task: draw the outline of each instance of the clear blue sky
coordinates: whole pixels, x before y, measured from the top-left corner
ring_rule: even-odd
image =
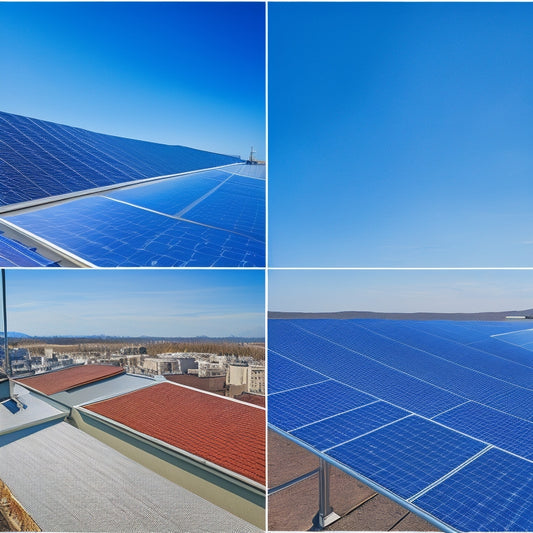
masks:
[[[399,312],[477,312],[523,310],[533,308],[533,271],[526,270],[340,270],[274,270],[269,272],[269,311],[325,312],[348,311]]]
[[[269,204],[270,266],[533,266],[533,3],[334,3],[269,3]]]
[[[7,269],[6,274],[8,331],[17,331],[32,335],[99,335],[136,336],[140,335],[159,336],[245,336],[264,337],[264,272],[260,270],[151,270],[133,269],[129,270]]]
[[[257,151],[257,157],[265,158],[265,7],[263,3],[101,2],[1,2],[0,7],[0,110],[80,127],[95,131],[171,144],[176,144],[247,157],[252,143]]]

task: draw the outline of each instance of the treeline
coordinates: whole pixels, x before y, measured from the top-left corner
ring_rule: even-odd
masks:
[[[251,357],[257,360],[263,360],[265,357],[265,349],[264,344],[253,343],[207,342],[174,342],[163,341],[151,343],[146,345],[148,355],[153,356],[161,353],[184,352],[188,352],[211,353],[219,355],[235,355],[239,357]]]

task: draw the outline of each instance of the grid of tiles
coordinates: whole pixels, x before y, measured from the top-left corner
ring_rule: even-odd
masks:
[[[269,425],[358,477],[371,482],[404,501],[405,505],[435,519],[445,526],[465,531],[530,531],[533,526],[532,456],[533,428],[530,396],[533,386],[529,367],[498,355],[496,348],[489,352],[469,346],[508,328],[492,323],[437,323],[367,320],[269,320],[269,346],[279,364],[269,364],[269,382],[276,384],[276,393],[269,396]],[[324,394],[325,389],[331,382],[370,396],[371,400],[358,406],[344,404],[341,396]],[[412,395],[409,385],[414,381],[426,388],[418,402],[400,397],[402,386],[405,398]],[[471,503],[457,506],[456,498]],[[420,342],[415,333],[420,324]],[[472,501],[480,502],[472,512]],[[461,344],[465,350],[458,360]],[[447,358],[445,348],[454,352]],[[296,392],[299,401],[290,401]],[[309,409],[315,416],[303,415]],[[519,369],[525,379],[517,378]],[[301,416],[309,416],[302,425]]]

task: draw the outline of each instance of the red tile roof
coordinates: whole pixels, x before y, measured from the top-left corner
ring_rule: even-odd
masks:
[[[263,409],[171,383],[161,383],[148,388],[86,406],[87,409],[123,424],[137,431],[158,439],[262,484],[265,485],[265,410]]]
[[[125,372],[121,367],[106,365],[82,365],[68,368],[17,380],[21,384],[31,387],[45,394],[49,395],[105,379]]]

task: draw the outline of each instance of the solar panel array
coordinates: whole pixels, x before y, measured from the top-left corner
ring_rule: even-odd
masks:
[[[269,426],[386,494],[402,502],[405,506],[445,528],[463,531],[533,531],[533,357],[530,350],[498,340],[512,331],[528,330],[528,323],[372,320],[282,319],[269,321],[268,408]]]
[[[0,112],[0,206],[40,199],[42,203],[30,210],[17,210],[16,205],[0,219],[0,225],[23,238],[24,242],[34,242],[40,253],[51,252],[88,266],[107,267],[260,267],[265,265],[265,167],[261,165],[246,165],[236,158],[182,147],[161,145],[89,132],[84,130]],[[45,205],[41,200],[81,190],[88,195]],[[16,260],[13,252],[5,253],[6,266],[31,266],[26,259]],[[179,176],[137,183],[137,180],[175,174]],[[103,190],[99,187],[121,184],[118,189]],[[5,246],[0,241],[0,260]]]
[[[107,135],[36,119],[0,112],[0,173],[2,184],[0,205],[7,205],[148,178],[225,165],[238,162],[239,158],[178,146],[172,146]]]

